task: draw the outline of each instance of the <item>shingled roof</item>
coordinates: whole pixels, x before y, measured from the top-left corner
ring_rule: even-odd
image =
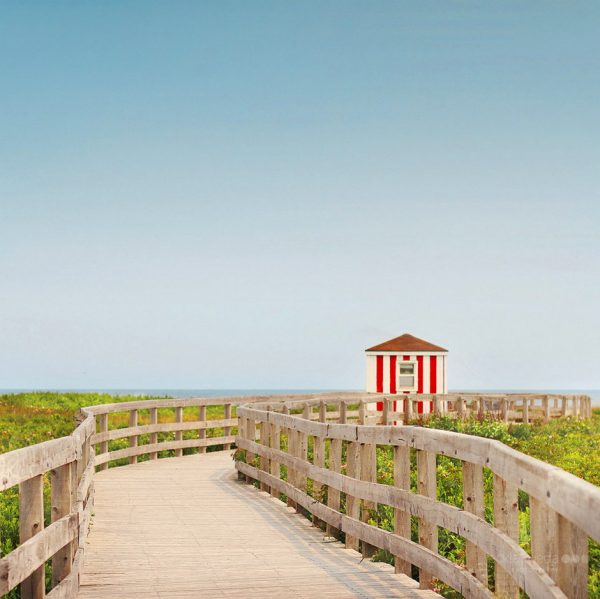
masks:
[[[448,350],[416,337],[407,333],[369,348],[364,351],[379,351],[402,352],[409,352],[413,351],[422,352],[447,352]]]

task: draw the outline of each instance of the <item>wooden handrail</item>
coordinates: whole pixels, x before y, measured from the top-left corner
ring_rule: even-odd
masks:
[[[375,547],[391,552],[396,558],[396,571],[410,574],[410,563],[420,568],[420,586],[430,589],[432,578],[437,578],[469,597],[517,597],[520,588],[532,598],[563,597],[580,599],[587,596],[588,560],[588,537],[600,542],[600,520],[589,515],[600,513],[600,489],[560,469],[509,448],[498,441],[440,430],[409,426],[377,426],[343,423],[325,422],[324,413],[331,414],[326,408],[340,406],[340,401],[319,402],[319,421],[314,421],[314,399],[269,407],[263,402],[238,408],[240,423],[236,443],[247,455],[237,457],[236,468],[249,481],[257,481],[274,495],[284,494],[295,508],[313,514],[313,522],[325,525],[330,533],[340,531],[345,533],[347,546],[361,549],[364,555],[370,555]],[[462,460],[464,503],[462,510],[436,499],[436,459],[438,455]],[[437,532],[440,527],[462,536],[466,542],[466,569],[437,554]],[[528,493],[531,516],[531,555],[519,546],[517,491]],[[378,447],[393,447],[395,485],[377,484],[374,457]],[[484,519],[483,467],[493,472],[494,526]],[[394,533],[371,525],[373,509],[378,503],[394,509]],[[329,444],[330,456],[328,465],[315,453],[312,464],[297,448],[312,444],[314,448]],[[410,449],[417,452],[417,493],[410,490]],[[495,595],[488,589],[486,554],[496,563]],[[419,544],[410,540],[410,515],[419,519]],[[308,478],[320,492],[310,497],[306,490]],[[274,429],[288,441],[272,440],[269,435]],[[345,511],[340,508],[339,494],[346,495]],[[368,420],[362,405],[359,419]],[[389,406],[384,410],[385,418],[390,418]],[[287,481],[282,475],[281,466],[287,474]],[[340,459],[346,455],[345,468]]]

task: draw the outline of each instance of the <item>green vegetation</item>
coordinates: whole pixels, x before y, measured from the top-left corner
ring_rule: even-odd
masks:
[[[423,426],[455,431],[498,440],[520,451],[564,469],[600,487],[600,409],[596,409],[590,421],[563,419],[546,424],[540,423],[528,426],[516,424],[507,425],[493,420],[470,420],[462,422],[447,418],[433,418]],[[76,426],[75,414],[81,406],[137,400],[142,398],[130,396],[114,397],[106,394],[48,393],[29,393],[0,396],[0,453],[69,434]],[[439,455],[437,464],[438,474],[438,498],[451,505],[462,507],[461,465],[459,461]],[[0,493],[1,553],[5,555],[17,546],[18,540],[18,511],[17,488]],[[440,529],[439,550],[442,555],[460,564],[464,563],[464,539],[444,529]],[[600,599],[600,547],[595,543],[590,543],[590,597]],[[379,483],[389,484],[393,482],[392,454],[390,448],[380,447],[377,454]],[[520,492],[520,543],[527,551],[530,545],[528,499],[526,494]],[[373,523],[387,530],[393,530],[393,509],[380,505]],[[493,522],[491,500],[492,480],[491,473],[485,469],[486,520]],[[110,415],[110,429],[128,426],[127,414]],[[187,407],[184,411],[184,420],[196,419],[197,409]],[[208,409],[208,418],[222,418],[222,408]],[[124,447],[128,441],[123,439],[110,442],[110,450]],[[173,410],[159,410],[161,421],[173,418]],[[457,596],[451,589],[440,585],[439,591],[447,597]],[[147,411],[140,410],[139,424],[148,423]],[[379,552],[376,559],[391,561],[391,555]],[[207,430],[208,436],[221,436],[222,429]],[[194,438],[196,431],[186,431],[183,438]],[[416,541],[417,525],[413,518],[413,537]],[[490,563],[490,583],[493,584],[493,569]],[[17,590],[7,596],[12,599],[18,597]],[[174,433],[163,433],[161,439],[166,439]],[[416,488],[414,466],[412,488]],[[309,459],[312,454],[312,443],[309,443]],[[148,442],[142,435],[140,443]],[[282,445],[287,442],[282,435]],[[159,455],[169,455],[168,451]]]

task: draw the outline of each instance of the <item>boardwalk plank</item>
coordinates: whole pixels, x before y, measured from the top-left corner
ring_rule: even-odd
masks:
[[[153,598],[187,599],[202,597],[243,598],[304,598],[321,597],[331,599],[394,597],[409,599],[437,598],[434,592],[419,590],[416,582],[401,574],[394,574],[393,567],[363,559],[361,555],[326,537],[305,518],[268,494],[236,480],[230,452],[214,452],[206,454],[150,461],[99,472],[95,479],[96,494],[93,524],[87,543],[79,599],[124,599]]]

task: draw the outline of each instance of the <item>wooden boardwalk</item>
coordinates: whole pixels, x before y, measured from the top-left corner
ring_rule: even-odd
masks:
[[[434,592],[418,590],[417,583],[404,575],[394,573],[391,566],[362,559],[360,554],[328,539],[307,520],[268,495],[238,481],[230,451],[151,461],[96,473],[94,481],[96,489],[94,514],[91,531],[86,543],[84,567],[81,577],[80,599],[113,599],[226,597],[249,598],[367,598],[396,597],[418,599],[438,597]]]

